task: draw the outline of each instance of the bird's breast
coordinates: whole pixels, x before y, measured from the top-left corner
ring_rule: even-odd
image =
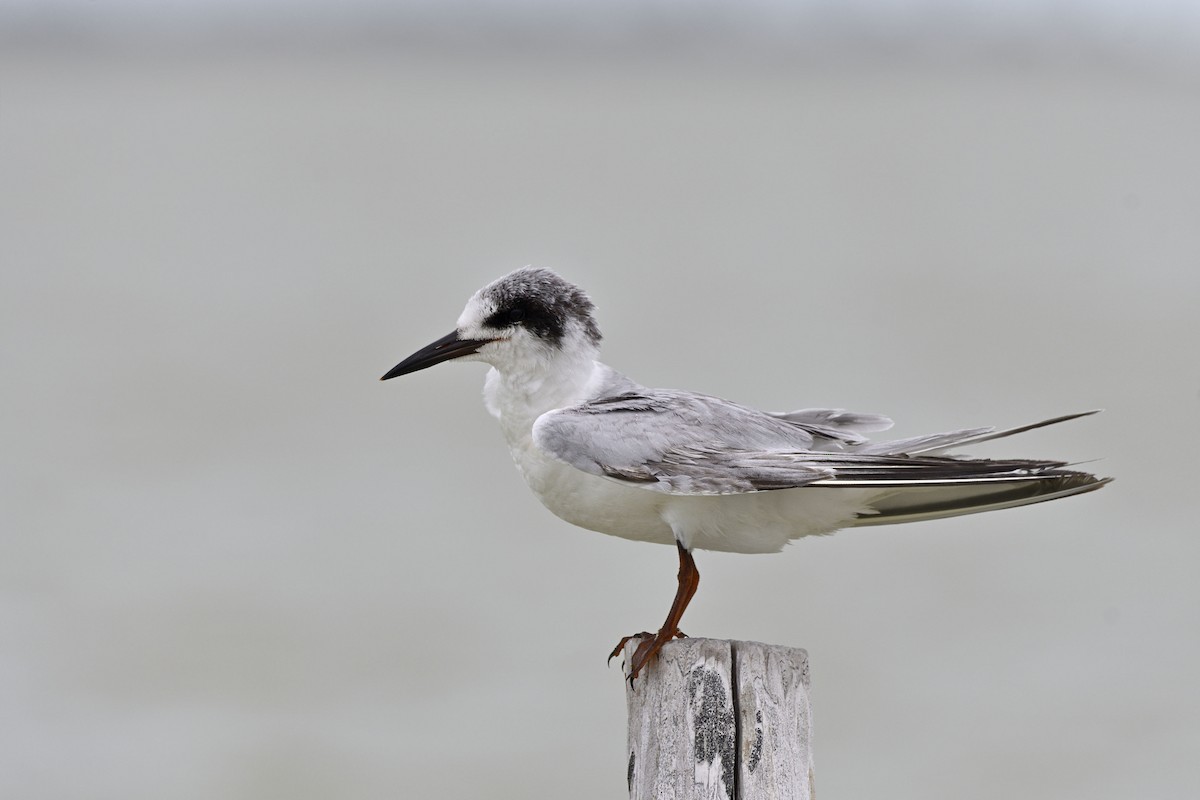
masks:
[[[544,506],[561,519],[584,528],[628,539],[669,544],[674,543],[674,533],[661,514],[667,497],[662,494],[635,487],[624,486],[608,479],[586,473],[549,456],[535,446],[530,435],[510,443],[510,450],[516,466],[529,487]]]

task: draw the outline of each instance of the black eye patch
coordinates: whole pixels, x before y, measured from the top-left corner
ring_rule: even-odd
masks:
[[[499,309],[484,321],[487,326],[498,329],[502,329],[520,325],[539,338],[551,344],[558,345],[564,333],[565,319],[561,312],[536,302],[522,302]]]
[[[519,324],[527,319],[528,314],[526,308],[514,306],[496,311],[485,320],[485,324],[494,328],[504,328]]]

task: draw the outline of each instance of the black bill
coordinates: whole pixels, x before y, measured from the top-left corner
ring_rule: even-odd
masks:
[[[398,364],[383,376],[382,381],[421,370],[452,359],[477,352],[479,348],[492,340],[461,339],[456,332],[452,333],[432,343],[413,354]]]

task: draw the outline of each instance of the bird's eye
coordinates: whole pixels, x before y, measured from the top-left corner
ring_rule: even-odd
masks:
[[[526,320],[528,316],[527,309],[520,307],[510,307],[497,310],[485,320],[485,324],[493,328],[498,329],[510,328],[519,324]]]

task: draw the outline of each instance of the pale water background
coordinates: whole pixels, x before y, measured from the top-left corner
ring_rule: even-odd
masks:
[[[0,466],[0,796],[15,798],[613,798],[625,796],[624,686],[603,656],[621,634],[660,624],[674,590],[674,552],[572,529],[529,496],[479,398],[483,367],[447,366],[382,385],[375,379],[404,356],[449,331],[472,290],[522,264],[550,265],[589,290],[598,304],[608,362],[646,384],[697,389],[774,410],[824,404],[893,414],[899,436],[981,424],[1009,425],[1099,406],[1105,414],[987,447],[986,454],[1087,459],[1118,482],[1095,495],[1010,512],[803,540],[776,557],[698,554],[703,584],[684,622],[687,632],[807,647],[812,661],[817,789],[826,798],[1193,798],[1200,794],[1200,540],[1196,518],[1200,399],[1200,86],[1195,18],[1184,5],[1154,4],[1166,16],[1091,16],[1074,5],[990,21],[986,2],[947,22],[934,6],[897,4],[803,18],[672,12],[608,17],[609,27],[471,13],[323,18],[207,16],[199,3],[105,16],[102,4],[6,4],[0,61]]]

